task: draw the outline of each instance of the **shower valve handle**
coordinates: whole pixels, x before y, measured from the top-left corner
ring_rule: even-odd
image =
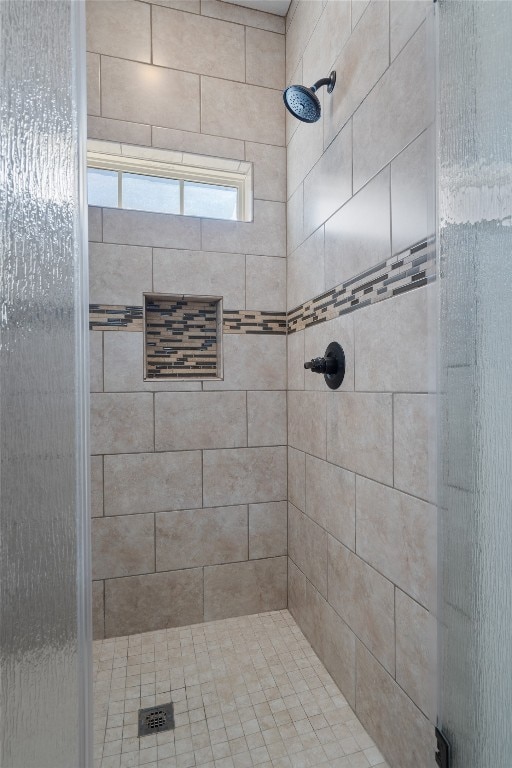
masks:
[[[336,359],[332,357],[317,357],[304,364],[304,369],[310,369],[312,372],[322,374],[332,374],[336,373],[338,365]]]
[[[331,342],[328,346],[323,357],[318,357],[304,363],[304,368],[318,374],[323,374],[327,386],[331,389],[338,389],[343,381],[345,374],[345,356],[343,348],[336,342]]]

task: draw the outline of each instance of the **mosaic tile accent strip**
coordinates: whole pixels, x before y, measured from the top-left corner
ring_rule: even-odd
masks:
[[[106,331],[116,331],[114,330],[143,332],[143,306],[137,306],[109,305],[89,304],[89,326],[90,330]]]
[[[239,311],[224,311],[223,322],[223,332],[233,334],[255,334],[268,333],[285,335],[287,331],[287,317],[286,312],[273,312],[241,310]]]
[[[292,333],[395,296],[423,286],[434,281],[436,277],[435,238],[429,237],[400,253],[295,308],[288,313],[288,333]]]
[[[219,378],[221,374],[220,345],[218,341],[218,331],[222,313],[221,300],[184,297],[159,297],[145,295],[145,378],[150,379]]]

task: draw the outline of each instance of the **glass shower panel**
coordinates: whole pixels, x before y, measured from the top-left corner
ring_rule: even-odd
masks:
[[[90,619],[87,490],[87,391],[85,331],[86,281],[83,216],[85,209],[81,169],[85,167],[84,97],[83,4],[69,0],[1,0],[0,5],[0,497],[0,765],[4,768],[90,768],[93,761],[89,749],[89,691]]]
[[[495,0],[441,0],[438,4],[439,245],[440,257],[440,439],[439,462],[440,492],[440,684],[439,721],[453,748],[453,768],[510,768],[512,751],[512,654],[512,432],[512,77],[512,2]]]

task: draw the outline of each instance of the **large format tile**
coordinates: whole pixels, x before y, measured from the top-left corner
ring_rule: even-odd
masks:
[[[286,258],[251,255],[246,256],[246,278],[245,305],[247,309],[254,309],[262,311],[286,311]],[[229,307],[225,299],[225,306]]]
[[[286,557],[272,558],[239,563],[206,567],[204,578],[204,618],[208,621],[229,617],[258,613],[269,610],[278,610],[287,606],[287,566]]]
[[[325,99],[325,146],[331,142],[368,94],[388,67],[389,59],[389,11],[387,2],[372,3],[341,52],[333,67],[337,72],[339,80],[331,96]],[[331,37],[336,37],[331,31]]]
[[[164,629],[191,623],[197,623],[203,619],[203,570],[198,568],[162,573],[158,573],[107,580],[105,584],[105,635],[110,637]]]
[[[151,126],[144,124],[111,119],[92,115],[89,115],[87,123],[87,132],[88,138],[109,141],[121,142],[143,146],[151,146]]]
[[[155,446],[157,451],[167,451],[215,448],[232,448],[247,445],[247,425],[246,392],[176,392],[168,393],[160,392],[155,394]]]
[[[247,418],[248,446],[257,446],[286,445],[287,439],[286,392],[262,391],[248,391],[247,396]]]
[[[200,220],[193,217],[137,211],[114,209],[103,209],[103,238],[104,242],[151,246],[157,248],[184,248],[200,250]]]
[[[262,334],[224,334],[223,338],[224,376],[224,381],[204,381],[203,390],[284,390],[286,386],[286,336],[282,335]]]
[[[304,195],[303,184],[301,184],[289,199],[286,208],[286,226],[287,248],[287,254],[291,253],[303,242],[304,236],[304,213],[303,209],[304,199]]]
[[[151,269],[151,249],[146,247],[135,247],[124,245],[114,245],[103,243],[89,243],[89,298],[91,303],[121,305],[142,305],[142,295],[144,291],[151,291],[152,284]],[[108,221],[108,212],[104,210],[104,220]]]
[[[297,188],[304,180],[321,156],[323,152],[323,117],[313,124],[307,124],[296,120],[298,126],[289,141],[287,149],[287,198],[290,198]],[[322,90],[317,93],[321,104],[324,100],[324,94]]]
[[[199,76],[192,74],[115,58],[103,57],[101,66],[102,116],[132,122],[143,123],[199,132],[200,128],[199,83]]]
[[[233,82],[204,76],[201,83],[201,132],[233,138],[284,146],[284,112],[282,108],[282,96],[280,91],[253,85]]]
[[[234,504],[255,503],[270,501],[280,501],[286,499],[286,447],[260,447],[258,448],[246,448],[218,450],[207,450],[203,452],[203,503],[208,506],[218,506]]]
[[[258,559],[287,555],[287,501],[282,501],[249,505],[249,559]]]
[[[324,280],[324,228],[320,227],[292,253],[288,256],[287,263],[288,272],[287,277],[287,306],[289,310],[322,293],[325,285]]]
[[[244,29],[239,25],[202,16],[156,6],[153,10],[152,28],[153,32],[153,64],[174,69],[241,81],[245,80],[245,48]]]
[[[431,721],[435,721],[436,708],[436,656],[437,622],[434,616],[404,593],[397,589],[395,598],[396,614],[396,679],[399,684]]]
[[[100,56],[93,53],[87,53],[86,61],[87,73],[87,110],[89,115],[99,115],[101,102],[100,97]]]
[[[434,318],[429,318],[429,303],[431,291],[437,289],[433,286],[415,290],[387,301],[382,301],[354,314],[356,362],[355,385],[357,390],[380,392],[424,392],[436,390],[436,383]]]
[[[112,394],[92,393],[91,398],[91,454],[136,453],[153,450],[154,444],[153,413],[153,397],[150,393],[124,394]]]
[[[327,532],[290,503],[288,509],[288,545],[290,557],[325,598],[327,598],[327,541],[328,537]]]
[[[89,365],[90,387],[91,392],[103,392],[103,333],[94,331],[89,331]]]
[[[302,511],[305,511],[305,466],[306,454],[288,445],[288,499],[293,505]]]
[[[358,477],[356,483],[356,551],[360,556],[425,607],[432,608],[436,605],[437,541],[436,510],[434,506],[410,496],[367,479]]]
[[[248,27],[246,31],[246,82],[271,88],[280,89],[284,88],[285,80],[285,37],[281,34]],[[232,79],[239,79],[230,77]]]
[[[409,0],[392,0],[390,3],[390,52],[392,61],[425,19],[427,11],[431,6],[430,0],[414,0],[414,3]]]
[[[221,137],[195,133],[156,126],[152,126],[152,146],[222,158],[245,160],[245,155],[244,141]]]
[[[92,517],[99,517],[103,516],[103,456],[91,456],[90,458],[91,476],[90,485],[91,501],[91,513]]]
[[[285,21],[283,17],[278,15],[241,6],[228,4],[219,0],[201,0],[201,12],[203,15],[230,21],[245,25],[279,33],[284,35],[285,29]],[[185,0],[188,7],[189,0]]]
[[[295,68],[299,60],[302,56],[305,48],[322,12],[323,3],[318,2],[299,2],[295,11],[291,16],[289,26],[287,26],[286,43],[287,47],[286,56],[286,69],[287,81]],[[319,78],[324,75],[318,75]]]
[[[305,381],[304,356],[304,345],[305,331],[300,331],[287,336],[287,363],[288,385],[288,390],[304,390]]]
[[[341,468],[327,462],[308,455],[306,459],[306,514],[351,549],[355,550],[355,475]]]
[[[243,309],[245,305],[245,256],[241,254],[219,253],[185,250],[155,249],[153,255],[153,291],[160,293],[223,296],[223,309]]]
[[[92,584],[92,620],[93,638],[94,640],[103,639],[104,635],[104,581],[94,581]]]
[[[394,486],[403,491],[430,501],[436,501],[436,474],[437,452],[436,429],[436,395],[395,394],[394,399]]]
[[[87,50],[96,52],[100,54],[145,62],[149,62],[151,58],[151,14],[149,5],[131,0],[125,0],[121,3],[116,0],[103,0],[99,2],[87,2],[86,22],[87,30]]]
[[[201,451],[188,452],[156,453],[109,456],[105,457],[105,515],[117,515],[201,507],[202,500]]]
[[[155,572],[155,528],[154,517],[151,513],[127,516],[98,518],[92,521],[92,569],[93,579],[106,579]]]
[[[426,40],[425,25],[422,26],[391,65],[354,115],[354,143],[353,147],[354,165],[354,191],[362,186],[426,128],[431,119],[427,88]]]
[[[351,5],[350,0],[331,0],[325,4],[322,14],[304,51],[303,58],[303,78],[306,85],[310,86],[322,76],[326,76],[332,69],[339,53],[347,41],[351,33]],[[344,88],[345,86],[346,71],[338,69],[339,76],[343,74]],[[324,103],[327,108],[327,98]]]
[[[435,191],[434,174],[435,161],[434,150],[434,140],[430,129],[423,133],[391,163],[391,184],[393,253],[398,253],[432,234],[436,224],[428,219],[433,216],[433,203]]]
[[[102,238],[102,209],[94,206],[88,206],[88,232],[89,242],[101,242]]]
[[[431,768],[435,752],[434,728],[392,678],[364,646],[358,642],[356,648],[356,714],[370,735],[375,740],[393,768]]]
[[[288,441],[291,446],[321,458],[326,458],[326,393],[317,392],[288,391]]]
[[[186,510],[156,513],[156,571],[166,571],[245,560],[248,560],[248,514],[246,506],[232,506],[232,507]]]
[[[287,159],[285,147],[246,142],[245,160],[253,163],[253,192],[256,199],[270,200],[286,202]]]
[[[383,394],[343,393],[338,394],[334,393],[327,396],[327,460],[354,472],[391,484],[393,476],[392,429],[392,396]]]
[[[361,273],[391,256],[390,174],[387,167],[325,223],[325,288],[329,289]]]
[[[328,546],[328,600],[337,612],[366,646],[386,668],[393,675],[395,666],[395,627],[394,604],[394,585],[340,543],[330,536]]]
[[[209,219],[202,219],[202,244],[203,250],[211,251],[230,252],[284,257],[286,253],[286,231],[285,227],[286,209],[285,203],[263,200],[254,200],[254,220],[250,222],[232,221]]]

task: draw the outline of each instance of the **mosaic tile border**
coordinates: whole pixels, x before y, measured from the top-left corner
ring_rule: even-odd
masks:
[[[287,312],[273,312],[259,311],[241,310],[239,311],[224,311],[223,320],[223,332],[230,334],[266,334],[268,333],[286,335],[287,331]]]
[[[436,258],[435,237],[429,237],[322,294],[289,311],[288,316],[288,334],[293,333],[381,301],[421,287],[436,280]]]

